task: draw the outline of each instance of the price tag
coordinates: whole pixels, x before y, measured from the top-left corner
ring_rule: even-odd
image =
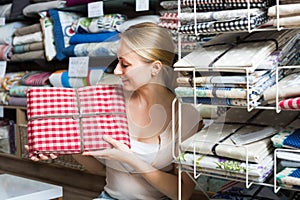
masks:
[[[88,3],[88,18],[90,18],[102,16],[104,15],[103,8],[103,1],[98,1],[100,2],[96,2]]]
[[[4,26],[5,24],[5,18],[1,17],[0,18],[0,26]]]
[[[149,9],[149,0],[136,0],[136,11],[148,11]]]
[[[6,77],[5,76],[7,64],[7,61],[0,61],[0,78]]]
[[[88,71],[89,57],[70,57],[69,60],[68,76],[71,77],[87,77],[88,73]]]

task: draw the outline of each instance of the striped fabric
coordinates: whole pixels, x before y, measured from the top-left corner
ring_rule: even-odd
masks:
[[[111,145],[106,142],[102,139],[103,135],[109,135],[127,145],[130,146],[127,119],[123,91],[121,85],[100,85],[96,86],[90,86],[76,89],[52,87],[48,88],[37,87],[31,88],[27,94],[28,121],[28,143],[30,156],[37,155],[40,153],[47,154],[51,153],[60,154],[69,154],[80,153],[84,151],[111,148]]]
[[[292,98],[281,100],[279,103],[279,107],[283,110],[295,110],[300,109],[300,97],[295,97],[297,98]]]

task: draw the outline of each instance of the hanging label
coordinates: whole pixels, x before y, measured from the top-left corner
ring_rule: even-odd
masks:
[[[0,26],[6,25],[5,24],[5,18],[1,17],[0,18]]]
[[[68,76],[71,77],[87,77],[88,73],[88,71],[89,57],[70,57],[69,60]]]
[[[148,11],[149,9],[149,0],[136,0],[136,11]]]
[[[103,1],[98,1],[100,2],[96,2],[88,3],[88,18],[90,18],[102,16],[104,15],[103,8]]]
[[[7,61],[0,61],[0,78],[6,77],[5,76],[7,64]]]

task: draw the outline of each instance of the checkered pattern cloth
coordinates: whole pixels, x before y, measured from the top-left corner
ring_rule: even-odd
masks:
[[[196,0],[196,12],[209,11],[229,10],[234,9],[247,9],[248,4],[248,0]],[[276,0],[251,0],[249,1],[250,5],[250,8],[266,8],[276,4]],[[194,7],[194,0],[181,0],[181,5],[185,7],[189,7],[193,9]]]
[[[233,19],[234,20],[217,21],[205,22],[194,24],[189,24],[180,26],[178,30],[180,33],[189,34],[195,34],[195,29],[196,27],[198,33],[208,33],[212,34],[213,33],[217,33],[235,31],[243,31],[248,30],[248,19],[246,16],[245,18]],[[267,21],[267,13],[261,13],[263,14],[252,16],[250,18],[250,29],[253,29],[258,27]]]
[[[111,148],[111,145],[106,142],[102,139],[103,135],[108,135],[115,139],[120,141],[130,147],[130,143],[127,120],[125,104],[123,91],[121,85],[98,85],[79,88],[78,89],[70,88],[49,87],[49,88],[34,87],[30,89],[27,95],[28,134],[28,143],[30,156],[37,155],[40,153],[47,154],[51,153],[60,154],[71,154],[80,153],[87,151],[100,149]]]

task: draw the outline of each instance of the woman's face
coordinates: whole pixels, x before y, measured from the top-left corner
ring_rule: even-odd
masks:
[[[121,38],[120,43],[120,45],[118,51],[118,59],[119,61],[114,71],[114,74],[119,76],[121,79],[123,84],[124,90],[130,91],[134,91],[145,85],[149,83],[152,78],[151,71],[151,63],[148,63],[144,62],[140,56],[130,49],[128,47]]]

